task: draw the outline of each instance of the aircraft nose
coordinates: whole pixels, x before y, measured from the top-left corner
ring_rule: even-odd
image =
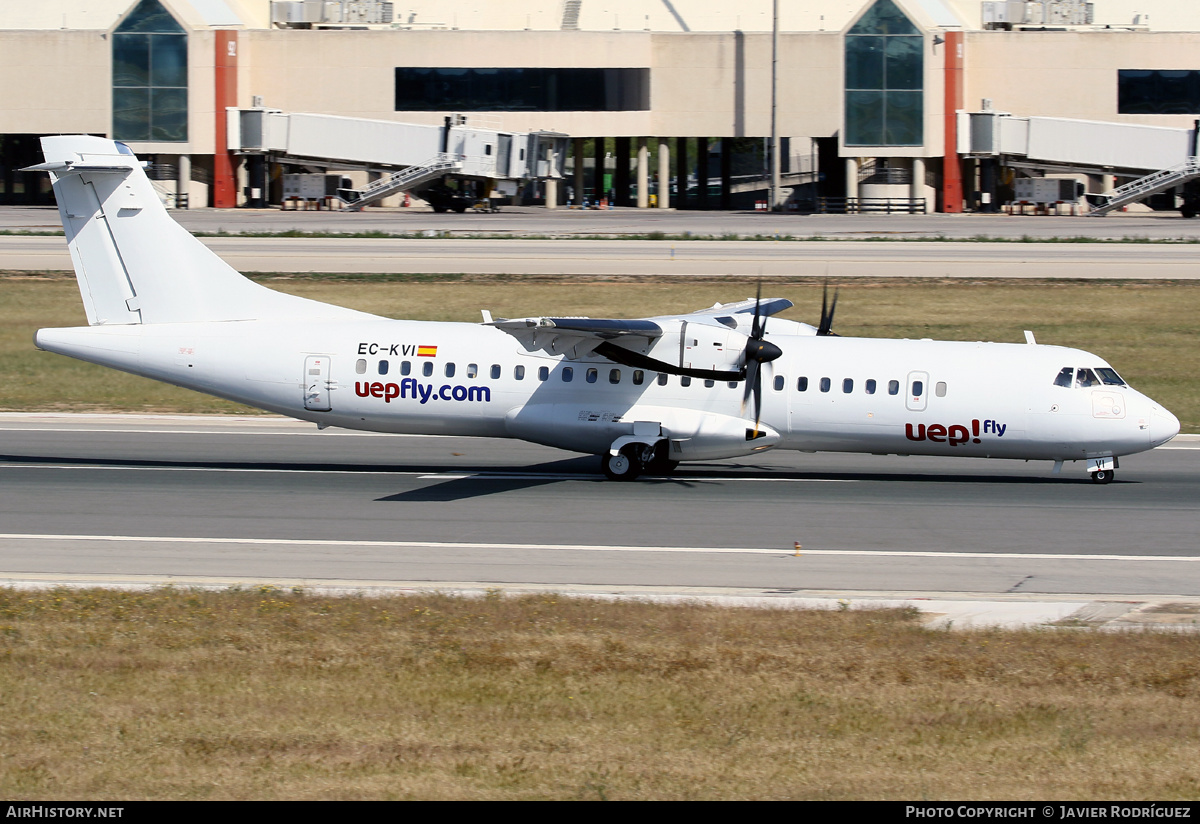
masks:
[[[1152,408],[1149,433],[1151,445],[1157,446],[1167,442],[1180,432],[1180,423],[1177,417],[1164,408],[1156,405]]]

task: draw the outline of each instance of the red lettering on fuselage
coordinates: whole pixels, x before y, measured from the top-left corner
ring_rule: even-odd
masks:
[[[981,443],[981,420],[976,419],[971,421],[970,428],[962,424],[946,425],[936,423],[927,425],[923,423],[918,424],[906,423],[905,428],[906,438],[913,441],[929,441],[935,443],[945,443],[954,446],[965,443],[969,440],[974,443]],[[982,431],[1002,438],[1007,428],[1007,424],[1001,424],[993,420],[983,420]]]

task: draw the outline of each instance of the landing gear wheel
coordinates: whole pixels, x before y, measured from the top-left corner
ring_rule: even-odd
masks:
[[[1105,484],[1109,483],[1113,480],[1114,474],[1114,470],[1099,470],[1091,473],[1091,478],[1094,483],[1101,484]]]
[[[628,481],[635,479],[641,472],[643,467],[640,461],[633,456],[623,451],[616,456],[606,453],[602,456],[602,469],[606,477],[611,480]]]

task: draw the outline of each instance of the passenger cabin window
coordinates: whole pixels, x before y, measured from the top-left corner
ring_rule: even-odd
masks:
[[[385,359],[378,362],[378,375],[384,375],[388,374],[389,367],[389,363]]]
[[[451,362],[447,362],[445,365],[444,370],[445,377],[449,378],[454,376],[456,371],[456,367],[455,363]]]
[[[1072,382],[1074,369],[1071,367],[1065,367],[1060,370],[1053,384],[1060,387],[1069,388],[1072,386]]]
[[[644,381],[645,374],[643,370],[635,370],[632,374],[632,381],[634,385],[642,385]]]
[[[668,381],[668,374],[664,373],[659,373],[656,380],[658,385],[663,386],[667,385]]]
[[[619,369],[614,368],[610,370],[609,376],[609,380],[610,384],[619,384],[621,379],[621,373]]]
[[[538,370],[538,377],[539,381],[546,381],[549,376],[549,368],[546,366],[541,366]]]
[[[831,379],[827,377],[823,377],[820,379],[819,386],[820,392],[825,393],[829,393],[831,386]]]
[[[923,395],[924,389],[923,381],[915,380],[912,384],[912,396],[915,398]]]
[[[785,383],[785,377],[781,375],[775,375],[773,382],[773,387],[775,391],[780,391],[784,389]]]
[[[1091,369],[1079,368],[1076,374],[1076,384],[1077,388],[1089,388],[1100,384],[1099,380]]]
[[[691,385],[691,378],[688,376],[682,376],[680,380],[680,385],[683,387],[687,387]]]
[[[843,393],[848,394],[852,393],[854,383],[853,379],[847,378],[843,380],[842,389]]]
[[[478,373],[478,365],[473,363],[467,365],[466,378],[473,378],[477,377]]]
[[[937,382],[935,385],[935,395],[938,397],[945,397],[947,390],[947,386],[946,382]]]
[[[523,380],[525,376],[525,367],[522,365],[516,365],[514,368],[514,378],[517,380]]]
[[[422,374],[427,377],[432,376],[434,369],[434,364],[432,361],[428,361],[423,364]]]
[[[595,368],[589,368],[585,375],[586,381],[589,383],[595,383],[598,378],[598,370]]]
[[[490,375],[492,379],[499,379],[501,375],[501,366],[498,364],[493,364],[491,367]]]
[[[899,384],[898,380],[890,380],[888,386],[888,395],[898,395],[899,391]]]
[[[715,380],[711,379],[705,379],[704,384],[706,388],[713,388],[715,385]]]
[[[568,366],[564,366],[561,372],[562,380],[564,382],[571,382],[573,379],[573,368]]]
[[[797,383],[797,389],[799,392],[803,392],[807,391],[809,382],[807,376],[803,377],[799,377]]]
[[[876,381],[873,379],[868,379],[865,383],[865,393],[869,395],[873,395],[876,391],[877,385]]]
[[[367,361],[364,359],[357,359],[355,369],[357,374],[365,374],[367,367]]]
[[[738,382],[734,381],[729,381],[727,384],[730,389],[737,389],[738,387]]]
[[[407,376],[407,375],[411,374],[411,363],[408,361],[402,361],[400,365],[400,369],[401,375]]]

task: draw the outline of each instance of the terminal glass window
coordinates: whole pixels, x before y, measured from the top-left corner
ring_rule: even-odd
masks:
[[[545,111],[649,111],[649,68],[555,68],[551,67],[515,68],[396,67],[395,72],[395,111]]]
[[[845,145],[850,146],[920,146],[923,142],[923,76],[924,36],[891,0],[878,0],[847,33],[845,40]]]
[[[1200,70],[1118,70],[1118,113],[1123,114],[1156,115],[1184,114],[1191,115],[1200,114]]]
[[[183,28],[157,0],[142,0],[115,30],[112,38],[113,84],[113,137],[117,140],[169,142],[187,141],[188,82],[188,38]]]

